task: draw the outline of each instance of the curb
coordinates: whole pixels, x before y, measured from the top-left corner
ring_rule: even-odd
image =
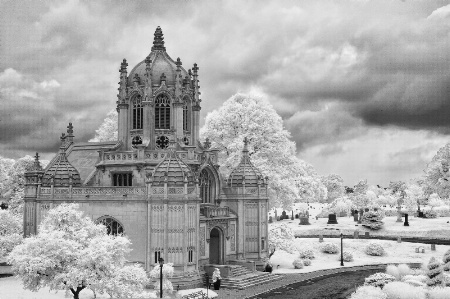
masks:
[[[405,237],[401,237],[401,241],[403,242],[420,243],[427,244],[446,245],[450,245],[450,240],[437,239],[421,238]],[[398,237],[390,236],[385,236],[371,235],[367,236],[363,235],[359,235],[358,239],[372,239],[387,240],[396,241]],[[319,238],[319,234],[313,234],[315,235],[295,235],[295,238]],[[340,238],[340,235],[328,234],[320,234],[324,238]],[[355,239],[353,235],[347,234],[343,234],[344,238],[349,239]]]

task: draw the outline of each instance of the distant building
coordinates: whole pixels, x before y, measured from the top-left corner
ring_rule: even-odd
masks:
[[[267,241],[268,235],[267,219],[268,211],[267,182],[252,164],[249,158],[246,139],[241,161],[226,180],[222,179],[217,164],[218,150],[211,148],[208,141],[203,144],[199,143],[199,123],[201,106],[197,64],[186,72],[179,58],[175,62],[166,52],[162,30],[158,27],[154,34],[153,46],[149,55],[128,73],[126,59],[121,63],[117,105],[118,117],[118,140],[113,142],[75,143],[73,125],[69,124],[66,135],[62,134],[59,152],[45,169],[41,168],[37,154],[34,168],[26,173],[24,224],[25,237],[37,233],[39,224],[50,208],[63,202],[78,202],[81,210],[94,221],[106,225],[110,234],[124,234],[131,240],[133,249],[129,257],[130,261],[143,263],[148,271],[162,257],[165,261],[174,263],[177,278],[199,282],[199,273],[205,264],[221,264],[254,261],[258,264],[268,255]]]

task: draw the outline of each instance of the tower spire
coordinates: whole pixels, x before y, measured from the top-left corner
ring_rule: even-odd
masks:
[[[157,50],[161,50],[165,51],[166,49],[164,46],[164,40],[163,33],[160,27],[161,26],[158,26],[155,31],[154,36],[153,46],[151,49],[152,51]]]

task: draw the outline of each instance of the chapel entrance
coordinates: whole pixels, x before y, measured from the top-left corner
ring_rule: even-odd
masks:
[[[217,228],[213,228],[210,233],[209,252],[209,260],[210,264],[223,264],[223,235],[221,231]]]

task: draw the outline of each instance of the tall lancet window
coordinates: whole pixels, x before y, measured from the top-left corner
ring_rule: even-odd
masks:
[[[140,95],[138,95],[133,98],[133,113],[133,129],[142,129],[143,127],[143,110],[142,99]]]
[[[155,103],[155,128],[158,129],[170,129],[170,100],[168,96],[164,94],[161,94],[157,96]]]
[[[187,99],[185,99],[183,107],[183,130],[185,131],[189,131],[189,114],[188,103]]]
[[[207,169],[203,169],[200,174],[199,180],[200,186],[200,196],[202,199],[202,203],[214,203],[214,197],[215,187],[214,176]]]

